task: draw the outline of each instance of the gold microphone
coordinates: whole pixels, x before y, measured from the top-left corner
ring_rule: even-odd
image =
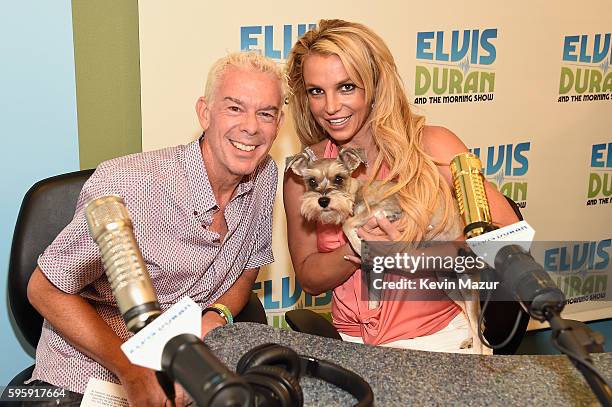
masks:
[[[91,236],[99,247],[103,264],[114,295],[127,327],[132,332],[137,332],[158,316],[161,312],[159,303],[147,269],[135,239],[132,222],[128,212],[121,197],[115,196],[105,196],[89,202],[85,210],[85,214]]]
[[[467,239],[477,236],[495,229],[492,223],[488,202],[484,186],[484,177],[481,171],[481,163],[478,157],[468,151],[457,155],[453,158],[450,164],[451,174],[460,213],[463,219],[465,225],[464,234]]]

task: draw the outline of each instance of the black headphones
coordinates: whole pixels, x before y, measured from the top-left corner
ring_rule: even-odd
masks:
[[[300,375],[307,375],[328,382],[341,388],[355,397],[358,401],[356,407],[373,406],[373,393],[369,384],[361,377],[355,373],[333,363],[307,356],[300,356],[293,350],[287,347],[272,343],[268,343],[255,347],[243,355],[237,365],[237,371],[251,386],[255,392],[257,397],[261,397],[263,404],[273,404],[284,407],[303,407],[303,396],[299,381]]]

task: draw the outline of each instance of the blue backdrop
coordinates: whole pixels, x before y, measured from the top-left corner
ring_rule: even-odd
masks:
[[[6,285],[10,246],[15,221],[23,195],[34,182],[47,176],[79,169],[74,61],[71,8],[71,1],[0,0],[0,90],[0,150],[3,156],[0,160],[0,170],[2,185],[0,217],[0,341],[2,348],[0,355],[0,386],[8,383],[15,374],[32,363],[33,359],[18,341],[8,315]]]

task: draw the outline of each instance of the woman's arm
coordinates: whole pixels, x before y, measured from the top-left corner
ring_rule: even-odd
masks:
[[[349,278],[357,270],[357,265],[347,260],[343,256],[355,255],[349,245],[345,244],[330,252],[319,253],[317,246],[316,226],[314,222],[307,222],[300,213],[301,198],[305,190],[302,179],[291,171],[286,171],[284,176],[283,191],[283,196],[287,225],[288,244],[293,266],[297,279],[304,290],[312,295],[316,295],[337,287]]]
[[[450,170],[450,162],[457,154],[468,151],[467,147],[456,135],[446,128],[435,126],[425,126],[423,130],[422,144],[424,149],[435,161],[445,165],[438,165],[439,171],[451,189],[453,189],[452,178]],[[505,198],[498,190],[491,186],[489,182],[485,182],[485,189],[489,204],[492,219],[494,224],[501,227],[517,222],[519,220]]]

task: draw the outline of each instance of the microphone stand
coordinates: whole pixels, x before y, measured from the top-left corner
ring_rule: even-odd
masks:
[[[602,405],[606,407],[612,407],[612,387],[606,379],[597,371],[588,352],[603,352],[603,338],[601,334],[595,333],[584,324],[577,321],[565,320],[560,316],[565,304],[565,297],[543,268],[526,252],[515,244],[501,248],[495,258],[495,267],[496,273],[501,280],[508,282],[515,297],[531,317],[539,321],[548,321],[552,330],[551,341],[558,350],[569,357],[571,361],[582,374]]]
[[[531,302],[518,300],[532,317],[540,321],[547,320],[552,328],[551,341],[558,350],[569,358],[572,363],[581,373],[602,405],[606,407],[612,407],[612,393],[611,386],[601,374],[596,370],[589,352],[604,352],[603,346],[604,338],[599,332],[594,332],[585,324],[581,322],[562,318],[560,314],[564,304],[554,291],[539,293]]]
[[[603,346],[604,338],[599,332],[594,332],[584,323],[577,321],[563,319],[557,311],[547,307],[544,311],[544,316],[551,326],[552,332],[551,340],[554,346],[561,352],[567,356],[574,365],[581,373],[591,388],[601,404],[606,407],[612,406],[612,391],[609,384],[605,380],[595,369],[593,362],[589,352],[604,352]]]

